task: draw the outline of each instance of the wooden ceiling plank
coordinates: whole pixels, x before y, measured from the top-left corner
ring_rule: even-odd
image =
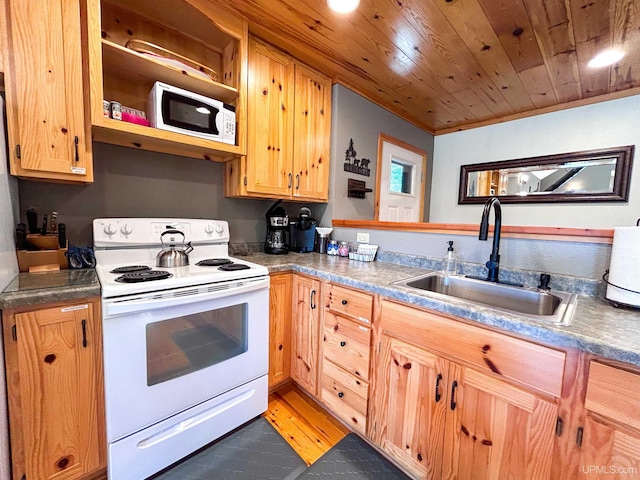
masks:
[[[519,74],[528,91],[531,99],[537,108],[542,108],[557,104],[557,100],[546,66],[543,64],[524,71]]]
[[[577,57],[574,37],[569,18],[568,7],[564,0],[524,0],[532,24],[543,55],[558,103],[579,100],[582,96],[579,71],[576,63]]]
[[[526,8],[522,0],[480,0],[480,4],[515,69],[519,73],[543,65],[544,60],[536,39]]]
[[[610,26],[610,0],[570,0],[571,19],[573,26],[576,44],[577,60],[581,83],[583,98],[609,93],[610,67],[592,68],[587,65],[590,60],[601,51],[611,47],[612,41]]]
[[[383,43],[377,35],[361,31],[364,23],[359,17],[363,13],[346,18],[337,23],[307,6],[304,2],[263,0],[252,2],[245,0],[236,0],[233,8],[239,8],[253,25],[261,25],[267,34],[265,39],[281,46],[288,46],[293,55],[317,68],[318,60],[317,55],[324,56],[348,71],[354,72],[361,68],[366,74],[368,85],[362,88],[372,96],[377,97],[376,91],[381,87],[384,91],[395,92],[404,89],[411,92],[412,97],[425,96],[431,98],[430,110],[447,111],[449,118],[472,118],[460,103],[438,86],[437,81],[426,81],[418,75],[408,72],[406,80],[392,72],[390,66],[407,73],[405,59],[395,54],[394,48]],[[310,46],[316,55],[310,56],[306,54],[303,59],[298,53],[302,50],[308,51]],[[282,28],[274,29],[272,23],[274,19]],[[377,73],[374,81],[369,74],[368,70]],[[358,63],[346,61],[345,58],[358,59]],[[403,104],[396,96],[394,103]]]
[[[479,118],[487,118],[492,115],[501,115],[504,111],[503,105],[506,101],[500,90],[496,88],[492,81],[441,12],[433,3],[416,0],[401,2],[377,3],[375,8],[393,8],[401,11],[404,18],[411,26],[417,38],[423,43],[415,53],[434,73],[442,85],[451,93],[457,95],[462,91],[465,98],[460,101]],[[470,91],[476,95],[477,99],[470,98]]]
[[[505,114],[532,109],[534,105],[514,68],[480,5],[477,0],[456,0],[449,2],[437,2],[438,6],[486,72],[490,73],[491,79],[507,100],[511,108],[511,112],[505,112]]]
[[[640,85],[640,3],[636,0],[613,0],[614,7],[613,24],[614,28],[613,45],[625,52],[625,56],[615,65],[611,69],[610,91],[618,91],[636,87]]]

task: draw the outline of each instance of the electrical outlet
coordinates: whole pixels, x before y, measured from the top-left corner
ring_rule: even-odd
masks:
[[[357,232],[357,239],[356,239],[358,243],[369,243],[369,233],[363,233],[359,232],[358,234]]]

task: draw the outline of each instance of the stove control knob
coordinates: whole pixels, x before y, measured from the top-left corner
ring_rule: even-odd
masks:
[[[217,224],[215,228],[215,230],[218,235],[218,236],[222,236],[224,232],[224,228],[222,225],[218,224]]]
[[[120,230],[123,235],[127,236],[131,234],[132,232],[132,228],[130,225],[126,224],[122,226]]]
[[[205,227],[205,232],[209,235],[213,234],[214,228],[211,224],[207,224]]]
[[[112,224],[106,224],[104,228],[104,232],[107,236],[111,236],[117,233],[117,231],[116,227]]]

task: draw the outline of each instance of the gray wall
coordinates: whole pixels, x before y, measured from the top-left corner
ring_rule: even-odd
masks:
[[[432,135],[398,117],[343,86],[335,84],[332,90],[331,170],[329,203],[321,219],[321,225],[330,226],[332,219],[359,219],[372,220],[374,215],[378,140],[378,133],[384,133],[410,144],[427,152],[427,170],[425,200],[425,221],[428,221],[433,165],[433,151],[434,139]],[[371,176],[367,177],[344,171],[345,152],[348,148],[350,139],[353,139],[358,159],[367,158],[371,160],[370,166]],[[375,191],[368,194],[365,199],[347,198],[347,182],[349,178],[365,181],[367,187]]]
[[[92,245],[91,221],[96,217],[169,217],[222,219],[229,221],[232,243],[264,241],[266,229],[264,215],[273,202],[269,200],[229,199],[223,197],[223,164],[208,161],[143,151],[106,144],[94,143],[95,183],[87,185],[73,185],[35,182],[23,180],[19,181],[20,214],[24,217],[25,210],[30,207],[36,207],[40,215],[57,210],[59,221],[67,224],[69,242],[76,245]],[[283,204],[289,215],[296,215],[300,204]],[[324,209],[311,206],[314,215]]]
[[[476,223],[478,219],[478,206],[457,204],[460,165],[623,146],[640,144],[640,94],[630,97],[589,105],[454,133],[436,136],[433,178],[430,221],[437,223]],[[640,169],[636,166],[632,169],[629,202],[598,202],[510,205],[503,206],[503,225],[534,225],[585,228],[609,228],[634,225],[640,214]],[[640,153],[636,148],[636,162]]]

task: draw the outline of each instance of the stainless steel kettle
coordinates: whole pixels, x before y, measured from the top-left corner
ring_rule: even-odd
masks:
[[[166,268],[179,267],[189,265],[188,255],[193,249],[190,242],[185,245],[184,241],[185,237],[184,233],[178,230],[171,229],[164,231],[161,235],[161,241],[163,249],[156,255],[156,266]],[[182,235],[182,243],[181,247],[177,248],[175,243],[170,243],[168,249],[164,244],[163,237],[169,234]]]

